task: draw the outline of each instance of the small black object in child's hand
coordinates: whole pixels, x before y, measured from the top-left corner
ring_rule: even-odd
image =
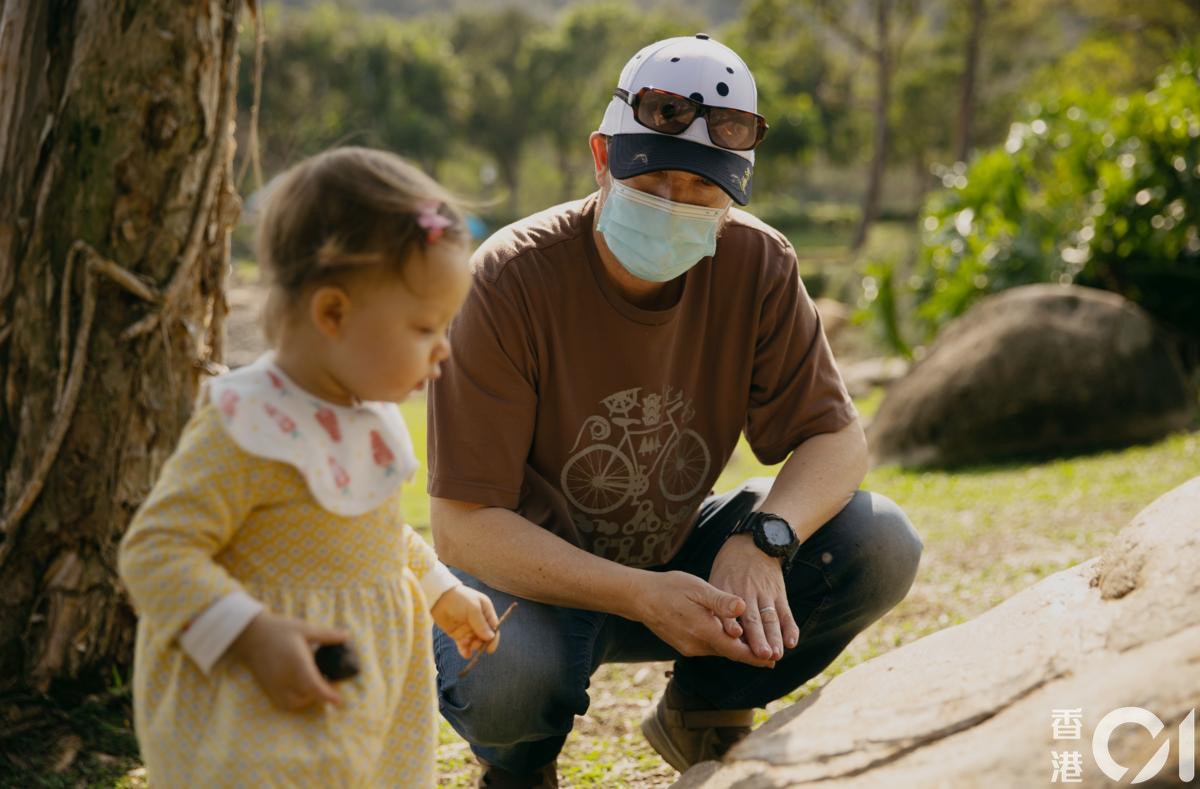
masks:
[[[321,645],[316,651],[314,656],[317,667],[321,674],[327,679],[334,682],[349,679],[360,673],[360,665],[357,653],[349,643]]]

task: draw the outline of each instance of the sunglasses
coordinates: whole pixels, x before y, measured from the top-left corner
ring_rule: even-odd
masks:
[[[644,87],[634,94],[618,88],[613,95],[630,105],[639,124],[654,131],[670,135],[682,134],[699,116],[705,119],[710,139],[718,147],[737,151],[754,149],[763,139],[769,127],[762,116],[743,110],[710,106],[687,97],[652,87]]]

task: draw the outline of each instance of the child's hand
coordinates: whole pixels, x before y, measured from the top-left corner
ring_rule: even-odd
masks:
[[[439,627],[455,641],[460,655],[464,658],[469,658],[480,648],[486,647],[488,653],[494,653],[499,644],[498,619],[491,601],[486,595],[465,586],[459,585],[442,594],[431,610],[432,617]]]
[[[263,611],[251,621],[229,648],[232,655],[246,664],[260,686],[274,704],[285,710],[298,711],[321,701],[341,705],[341,698],[330,684],[318,671],[313,654],[314,645],[345,643],[349,634],[335,629],[316,627],[300,620],[283,617]]]

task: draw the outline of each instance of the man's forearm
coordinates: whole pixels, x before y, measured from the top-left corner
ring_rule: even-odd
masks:
[[[860,485],[867,471],[869,462],[866,441],[860,425],[856,422],[837,432],[815,436],[799,446],[783,465],[760,509],[780,516],[789,521],[801,543],[844,508]]]
[[[629,619],[638,619],[639,585],[645,578],[647,571],[627,567],[586,552],[509,510],[491,507],[475,507],[459,502],[433,498],[431,517],[436,550],[443,561],[467,572],[492,587],[516,596],[548,604],[613,613]]]

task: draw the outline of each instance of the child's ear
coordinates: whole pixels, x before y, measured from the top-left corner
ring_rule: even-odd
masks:
[[[309,303],[310,318],[316,328],[322,335],[335,340],[340,338],[350,305],[349,297],[342,288],[334,286],[322,286],[312,293]]]

